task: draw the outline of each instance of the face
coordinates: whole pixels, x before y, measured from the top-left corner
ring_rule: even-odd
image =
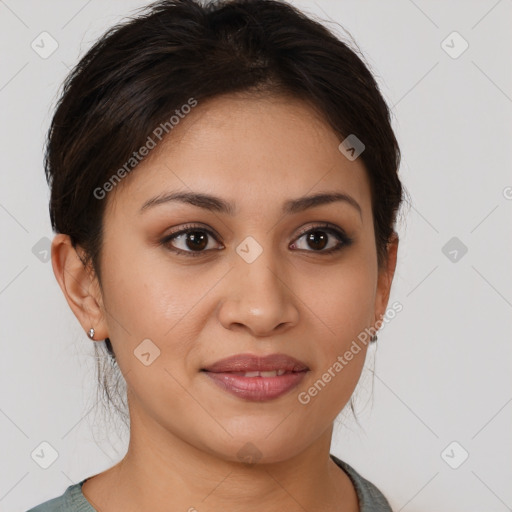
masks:
[[[299,453],[325,433],[349,399],[359,379],[368,345],[363,344],[348,362],[344,356],[358,336],[385,312],[390,276],[378,271],[369,181],[361,158],[350,162],[338,149],[340,139],[310,107],[295,99],[224,96],[196,106],[148,160],[144,161],[107,196],[101,264],[103,327],[110,338],[129,391],[130,414],[206,452],[230,461],[240,458],[240,449],[253,449],[267,462],[285,460]],[[257,360],[239,359],[229,367],[213,367],[216,362],[235,355],[263,357],[279,354],[282,359],[265,361],[288,369],[284,376],[246,376],[243,371],[269,370]],[[178,192],[214,196],[215,200],[165,200],[164,196]],[[316,194],[340,194],[341,199],[325,202],[295,202]]]

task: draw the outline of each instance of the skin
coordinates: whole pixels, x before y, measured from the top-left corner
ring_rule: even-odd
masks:
[[[395,235],[388,245],[388,261],[378,269],[371,204],[370,183],[361,158],[351,162],[337,149],[341,140],[316,111],[300,100],[282,97],[252,97],[226,95],[198,105],[149,156],[108,195],[101,263],[102,283],[82,265],[66,234],[53,239],[52,260],[55,275],[69,304],[85,331],[95,327],[95,341],[110,337],[121,370],[127,382],[131,430],[128,453],[116,466],[87,480],[81,489],[88,500],[101,512],[147,510],[247,511],[254,510],[279,511],[358,510],[356,492],[347,475],[329,458],[333,421],[350,399],[362,371],[366,346],[306,406],[299,403],[297,394],[308,389],[348,348],[364,329],[374,325],[386,311],[396,263],[398,239]],[[220,359],[242,353],[265,355],[281,351],[306,363],[310,370],[299,386],[282,397],[263,403],[242,400],[220,389],[198,370]],[[145,201],[165,191],[205,192],[233,202],[236,210],[233,216],[171,201],[139,212]],[[361,212],[346,202],[332,202],[283,217],[280,210],[284,201],[324,191],[350,194],[360,206]],[[327,221],[344,230],[355,241],[329,256],[324,252],[339,243],[330,233],[326,248],[315,249],[299,231]],[[209,237],[205,253],[196,257],[172,253],[172,246],[191,252],[195,247],[183,236],[162,246],[162,237],[189,224],[218,233],[220,238]],[[235,250],[247,236],[252,236],[264,250],[254,262],[248,264]],[[147,367],[134,354],[134,349],[147,337],[160,349],[160,355]],[[242,463],[236,453],[250,441],[262,457],[253,466]]]

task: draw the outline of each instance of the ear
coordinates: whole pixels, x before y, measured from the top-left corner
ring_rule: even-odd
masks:
[[[51,254],[53,270],[61,289],[70,307],[86,333],[93,327],[95,331],[94,340],[102,340],[109,336],[103,312],[103,305],[100,287],[94,272],[90,266],[86,267],[73,247],[69,235],[57,234],[52,241]],[[78,248],[79,253],[83,254],[82,250]]]
[[[375,307],[375,316],[374,323],[381,319],[385,314],[390,294],[391,287],[396,267],[399,238],[397,233],[393,232],[387,244],[387,260],[382,268],[379,269],[377,288]]]

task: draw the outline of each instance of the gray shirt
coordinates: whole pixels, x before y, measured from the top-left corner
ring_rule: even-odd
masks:
[[[350,465],[331,454],[332,460],[348,475],[354,486],[358,497],[360,512],[393,512],[387,500],[381,492],[370,482],[364,478],[353,468]],[[81,488],[87,478],[77,483],[69,486],[64,493],[60,496],[45,502],[31,509],[26,512],[97,512],[87,500],[83,494]]]

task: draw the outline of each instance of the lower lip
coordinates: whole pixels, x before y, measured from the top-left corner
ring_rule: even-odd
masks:
[[[258,401],[268,401],[279,397],[287,393],[297,386],[306,375],[306,371],[287,373],[280,376],[270,377],[245,377],[228,373],[216,373],[205,371],[204,373],[216,384],[221,388],[230,393],[236,396],[247,400]]]

